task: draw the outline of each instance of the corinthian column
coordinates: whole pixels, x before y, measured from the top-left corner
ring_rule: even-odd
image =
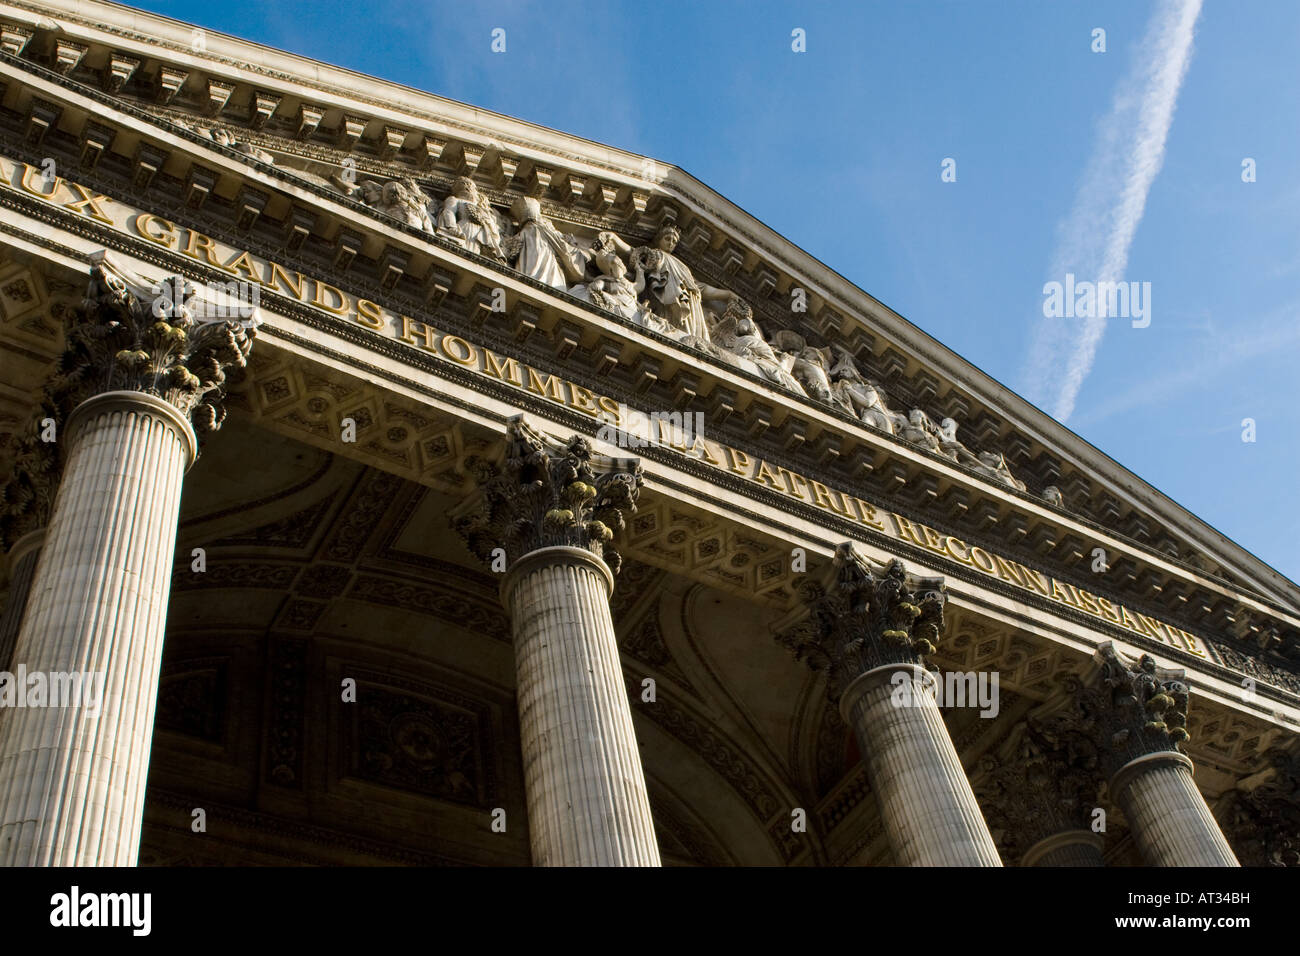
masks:
[[[778,640],[815,669],[829,671],[828,692],[855,733],[896,861],[909,866],[1001,866],[998,854],[940,713],[933,691],[933,675],[921,665],[940,637],[944,597],[940,578],[909,582],[901,562],[893,561],[877,575],[849,542],[836,549],[833,580],[825,586],[809,582],[800,589],[806,608],[805,618],[778,635]]]
[[[483,512],[455,523],[473,551],[504,574],[500,594],[513,626],[522,748],[532,855],[535,865],[659,866],[660,860],[608,602],[621,559],[607,544],[634,508],[641,480],[639,463],[629,459],[597,459],[584,439],[574,436],[565,447],[555,445],[528,427],[520,416],[510,421],[505,466],[486,480]]]
[[[1136,844],[1148,864],[1158,866],[1240,866],[1192,778],[1192,761],[1177,749],[1189,739],[1186,722],[1189,693],[1183,671],[1160,668],[1149,654],[1132,663],[1122,658],[1110,642],[1096,649],[1094,670],[1086,681],[1072,680],[1068,707],[1047,722],[1056,732],[1072,735],[1096,754],[1100,773],[1109,778],[1109,791],[1130,826]]]
[[[155,296],[101,256],[93,267],[86,303],[69,317],[68,348],[47,391],[58,409],[72,409],[60,425],[65,466],[13,656],[14,666],[47,676],[50,695],[57,682],[76,699],[32,701],[0,713],[0,862],[9,865],[133,865],[137,858],[182,479],[198,451],[192,420],[210,431],[225,415],[219,403],[225,367],[244,365],[252,332],[232,323],[196,321],[187,301],[194,290],[177,281],[177,301]]]

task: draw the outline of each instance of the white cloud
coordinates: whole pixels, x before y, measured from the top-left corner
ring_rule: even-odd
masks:
[[[1116,89],[1110,110],[1098,127],[1096,143],[1070,214],[1062,224],[1049,280],[1062,282],[1069,271],[1081,280],[1122,281],[1133,238],[1142,218],[1149,189],[1163,162],[1166,141],[1181,84],[1190,61],[1195,27],[1202,0],[1165,0],[1156,11],[1127,74]],[[1104,315],[1080,320],[1043,318],[1037,324],[1027,370],[1029,397],[1064,423],[1073,412],[1079,391],[1092,368],[1107,321]]]

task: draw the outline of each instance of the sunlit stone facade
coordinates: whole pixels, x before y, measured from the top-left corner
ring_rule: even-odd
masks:
[[[1300,588],[676,167],[121,6],[59,0],[0,4],[0,535],[6,589],[0,615],[0,861],[10,865],[221,864],[1207,866],[1296,865],[1300,824]]]

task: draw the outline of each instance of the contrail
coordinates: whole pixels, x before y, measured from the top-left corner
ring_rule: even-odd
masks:
[[[1164,0],[1153,17],[1128,72],[1117,88],[1109,113],[1098,128],[1099,135],[1070,214],[1062,224],[1050,275],[1054,281],[1062,281],[1067,271],[1096,282],[1121,281],[1132,241],[1142,217],[1149,190],[1163,163],[1166,141],[1181,84],[1191,59],[1194,31],[1202,0]],[[1062,328],[1070,319],[1042,318],[1037,325],[1026,374],[1030,397],[1064,423],[1073,412],[1078,393],[1094,362],[1107,319],[1100,308],[1079,327]]]

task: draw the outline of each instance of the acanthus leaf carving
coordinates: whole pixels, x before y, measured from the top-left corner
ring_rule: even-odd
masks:
[[[610,543],[626,526],[626,517],[634,512],[643,477],[638,459],[617,459],[594,455],[589,442],[577,434],[560,446],[533,430],[519,415],[508,424],[506,457],[500,470],[481,459],[468,463],[483,487],[483,502],[480,511],[454,519],[453,524],[475,555],[490,563],[495,549],[504,549],[508,567],[529,552],[543,547],[564,546],[583,548],[602,558],[616,575],[622,559]]]
[[[217,431],[225,417],[223,400],[227,368],[244,368],[256,333],[251,323],[205,318],[193,284],[180,277],[165,282],[159,294],[100,254],[92,266],[89,286],[83,306],[68,311],[66,347],[47,389],[60,411],[65,414],[96,393],[118,390],[138,391],[162,398],[191,420],[200,431]]]
[[[924,664],[926,657],[935,651],[942,635],[945,598],[942,578],[911,578],[900,561],[894,560],[877,573],[848,541],[836,548],[830,579],[826,583],[806,582],[800,587],[800,596],[807,609],[807,616],[777,634],[777,641],[814,670],[828,671],[830,698],[837,701],[849,683],[865,671],[890,664]]]

